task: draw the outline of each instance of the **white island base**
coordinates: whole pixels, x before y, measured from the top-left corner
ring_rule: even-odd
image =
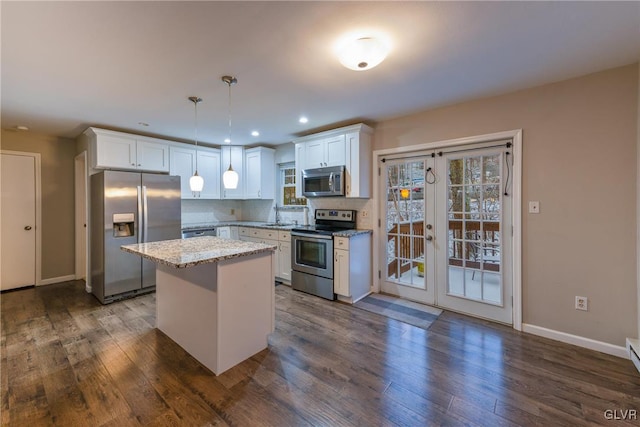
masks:
[[[156,274],[156,296],[157,312],[156,324],[159,329],[214,373],[218,375],[268,347],[267,336],[274,331],[275,310],[274,273],[272,269],[273,252],[269,251],[180,269],[157,263]]]

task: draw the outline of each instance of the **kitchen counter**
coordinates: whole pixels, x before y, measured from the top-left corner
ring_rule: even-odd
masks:
[[[187,231],[195,229],[203,229],[213,227],[238,226],[282,230],[289,230],[302,226],[290,223],[284,223],[277,225],[266,225],[272,223],[261,221],[221,221],[219,222],[213,222],[190,224],[186,224],[182,226],[182,231]]]
[[[276,247],[266,244],[204,236],[189,239],[171,240],[122,246],[122,250],[156,262],[156,327],[214,373],[218,375],[268,347],[268,336],[275,329],[275,294],[273,260]]]
[[[276,246],[259,243],[226,239],[208,236],[194,238],[170,240],[156,242],[127,245],[121,247],[124,251],[136,254],[159,264],[163,264],[175,268],[187,268],[208,263],[212,263],[259,253],[267,251],[276,251]]]
[[[305,229],[305,226],[298,224],[265,225],[270,223],[254,221],[231,221],[227,222],[220,222],[210,223],[192,224],[186,225],[182,227],[183,232],[195,229],[203,229],[209,227],[238,226],[247,227],[276,230],[291,230],[295,228]],[[350,230],[346,230],[332,233],[334,237],[351,237],[362,234],[372,234],[373,231],[369,229],[354,229]]]

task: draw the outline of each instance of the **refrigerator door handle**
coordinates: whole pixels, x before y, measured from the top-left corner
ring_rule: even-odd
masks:
[[[146,186],[142,186],[143,202],[143,230],[144,228],[143,242],[147,243],[148,225],[147,227],[148,221],[148,213],[147,192],[147,188]]]
[[[142,228],[141,226],[143,214],[142,193],[142,191],[141,186],[137,186],[137,197],[138,201],[137,206],[138,210],[137,223],[137,241],[138,243],[142,243]]]

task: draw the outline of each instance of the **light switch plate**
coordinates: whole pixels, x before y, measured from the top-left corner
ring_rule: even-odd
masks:
[[[536,214],[540,213],[540,205],[539,201],[529,201],[529,213],[534,214]]]

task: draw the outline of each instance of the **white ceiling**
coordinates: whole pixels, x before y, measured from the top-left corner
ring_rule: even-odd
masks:
[[[279,144],[312,130],[362,121],[369,123],[443,105],[517,90],[636,62],[640,57],[640,2],[189,2],[1,2],[1,119],[4,130],[25,125],[35,132],[74,138],[87,127],[92,125],[192,141],[194,134],[193,104],[186,97],[196,94],[205,100],[199,105],[199,140],[215,145],[221,144],[227,133],[228,86],[219,79],[229,73],[240,80],[232,89],[233,144]],[[387,59],[375,69],[362,72],[348,70],[337,62],[332,49],[340,36],[353,31],[384,32],[394,45]],[[310,118],[305,126],[297,122],[302,113]],[[248,134],[255,128],[262,133],[257,139]]]

